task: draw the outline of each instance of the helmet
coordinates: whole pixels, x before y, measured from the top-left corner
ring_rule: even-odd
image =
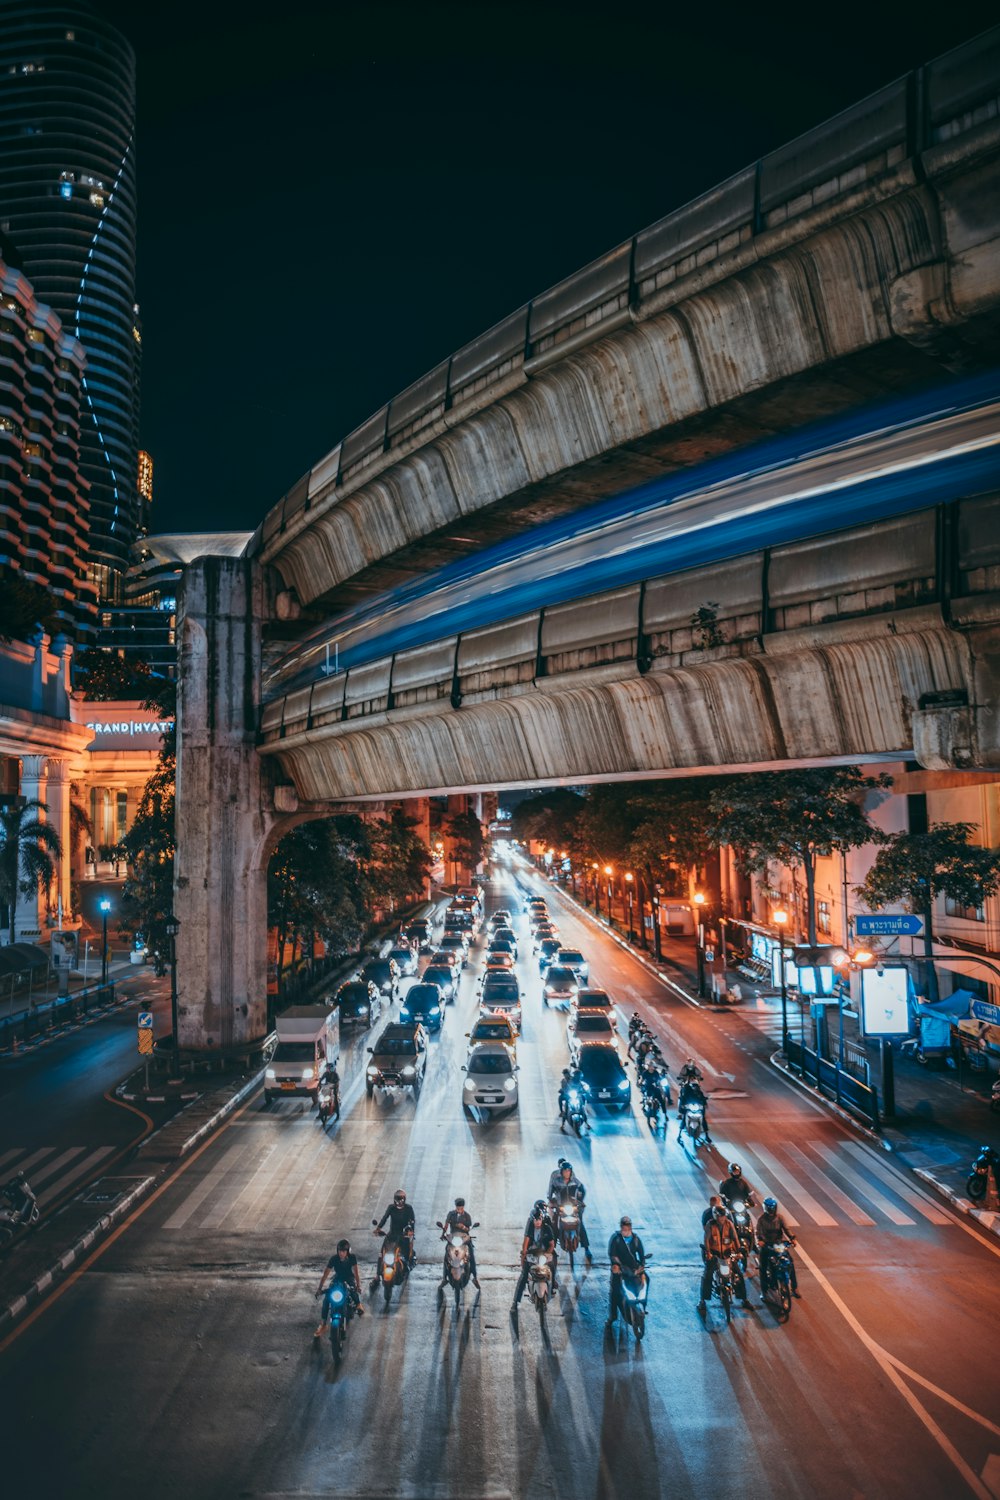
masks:
[[[728,1168],[728,1170],[731,1176],[738,1178],[742,1176],[742,1168],[737,1162],[730,1162]]]
[[[718,1202],[713,1209],[714,1216],[718,1218],[725,1218],[727,1215],[727,1211],[724,1205]]]
[[[338,1241],[337,1248],[338,1252],[344,1251],[349,1253],[351,1248],[349,1240],[345,1238]]]
[[[772,1197],[764,1198],[763,1205],[763,1209],[767,1212],[774,1212],[777,1210],[778,1204],[776,1199]]]
[[[620,1219],[620,1228],[628,1227],[631,1228],[632,1224],[630,1217],[627,1215],[623,1215]]]
[[[465,1201],[464,1197],[457,1197],[454,1201],[454,1205],[456,1209],[460,1209],[465,1207]]]
[[[398,1204],[406,1202],[406,1192],[402,1189],[397,1189],[394,1194],[394,1202]]]
[[[546,1210],[546,1205],[544,1200],[538,1199],[534,1204],[532,1216],[536,1217],[544,1214]]]
[[[569,1171],[572,1176],[573,1169],[572,1165],[569,1161],[564,1159],[560,1164],[560,1169],[562,1172]]]

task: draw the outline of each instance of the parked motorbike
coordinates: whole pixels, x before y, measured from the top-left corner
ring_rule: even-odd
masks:
[[[0,1188],[0,1250],[9,1245],[20,1231],[38,1222],[40,1212],[36,1197],[23,1172],[19,1172]]]
[[[589,1120],[587,1115],[585,1099],[582,1092],[579,1088],[574,1087],[568,1091],[566,1101],[566,1117],[569,1123],[575,1131],[578,1137],[582,1136],[585,1129],[589,1129]]]
[[[552,1252],[541,1249],[529,1249],[527,1253],[528,1276],[527,1289],[540,1319],[544,1321],[547,1306],[551,1299],[553,1288],[554,1270]]]
[[[460,1304],[461,1294],[471,1278],[471,1264],[470,1253],[471,1235],[461,1230],[455,1230],[450,1233],[445,1232],[445,1226],[441,1221],[437,1221],[437,1226],[443,1230],[442,1239],[447,1239],[446,1262],[446,1274],[448,1283],[454,1293],[456,1309]],[[471,1225],[474,1229],[479,1227],[478,1220]]]
[[[574,1264],[574,1256],[580,1245],[580,1221],[581,1211],[578,1202],[570,1197],[562,1200],[553,1198],[551,1206],[559,1246],[568,1256],[571,1270]]]
[[[645,1269],[635,1273],[621,1272],[621,1309],[623,1320],[632,1328],[637,1340],[642,1341],[646,1330],[647,1305],[649,1285],[649,1279]]]
[[[980,1150],[974,1162],[966,1184],[969,1197],[975,1201],[979,1201],[985,1198],[988,1190],[990,1170],[993,1172],[994,1186],[1000,1190],[1000,1152],[985,1144]]]
[[[386,1237],[380,1252],[375,1276],[370,1284],[370,1289],[373,1293],[381,1284],[386,1309],[390,1303],[394,1286],[402,1287],[409,1272],[407,1258],[401,1243],[391,1237]],[[377,1221],[372,1220],[377,1235],[385,1237],[386,1231],[378,1228]]]
[[[770,1303],[778,1315],[780,1321],[787,1321],[790,1315],[792,1298],[791,1287],[791,1275],[792,1263],[791,1256],[792,1242],[785,1241],[775,1244],[771,1253],[766,1287],[762,1284],[761,1289],[763,1300]]]

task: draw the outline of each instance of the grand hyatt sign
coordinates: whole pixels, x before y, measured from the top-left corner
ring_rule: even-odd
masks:
[[[174,721],[149,719],[132,716],[106,720],[87,721],[86,727],[93,732],[94,738],[87,748],[91,751],[146,748],[158,751],[160,739],[174,727]]]

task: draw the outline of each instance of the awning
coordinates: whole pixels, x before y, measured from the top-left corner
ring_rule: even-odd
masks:
[[[49,954],[47,950],[30,943],[16,943],[0,947],[0,976],[7,976],[41,968],[47,969],[49,965]]]

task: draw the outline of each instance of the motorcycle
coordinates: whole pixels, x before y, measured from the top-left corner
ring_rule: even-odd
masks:
[[[470,1234],[459,1229],[447,1234],[444,1224],[437,1220],[437,1226],[443,1231],[442,1238],[447,1240],[446,1261],[446,1274],[448,1283],[454,1293],[456,1310],[460,1304],[461,1294],[471,1278],[471,1263],[469,1251],[471,1240]],[[480,1224],[476,1220],[471,1228],[478,1228]]]
[[[19,1173],[0,1188],[0,1250],[9,1245],[21,1230],[37,1223],[41,1216],[36,1197],[23,1172]]]
[[[528,1277],[527,1288],[540,1320],[544,1321],[547,1305],[551,1299],[553,1288],[553,1257],[551,1251],[540,1249],[529,1249],[527,1253]]]
[[[621,1294],[620,1307],[624,1322],[632,1328],[637,1340],[641,1341],[644,1337],[646,1325],[649,1278],[644,1268],[635,1273],[621,1272]]]
[[[992,1112],[996,1113],[1000,1113],[1000,1077],[993,1084],[991,1094],[990,1107]]]
[[[325,1076],[319,1087],[317,1094],[317,1100],[318,1118],[324,1130],[331,1116],[339,1117],[340,1110],[339,1083]]]
[[[586,1110],[586,1103],[582,1092],[578,1087],[573,1087],[568,1091],[566,1099],[566,1119],[575,1131],[579,1138],[585,1129],[589,1129],[589,1122]]]
[[[775,1309],[781,1322],[786,1322],[790,1316],[792,1296],[791,1289],[791,1274],[792,1262],[791,1257],[792,1241],[783,1241],[773,1245],[768,1270],[767,1287],[761,1286],[762,1300],[770,1303]]]
[[[694,1102],[685,1106],[683,1122],[683,1133],[689,1137],[694,1150],[707,1143],[707,1135],[705,1129],[705,1122],[704,1105]]]
[[[370,1290],[374,1293],[381,1284],[385,1307],[390,1305],[394,1285],[402,1287],[409,1272],[408,1262],[402,1246],[397,1240],[387,1237],[380,1251],[376,1273],[370,1284]],[[372,1220],[377,1235],[386,1237],[386,1230],[378,1228],[377,1221]]]
[[[558,1243],[561,1249],[567,1253],[571,1270],[574,1264],[574,1256],[580,1245],[580,1207],[575,1199],[568,1198],[561,1200],[553,1198],[551,1206],[552,1216],[556,1229]]]
[[[651,1071],[640,1072],[639,1081],[642,1111],[652,1130],[658,1129],[661,1112],[665,1129],[667,1124],[667,1111],[672,1099],[670,1082],[665,1070]]]
[[[712,1290],[719,1299],[723,1307],[727,1323],[731,1323],[734,1294],[733,1283],[733,1269],[731,1260],[722,1254],[715,1257],[712,1285]]]
[[[980,1201],[986,1197],[989,1185],[989,1174],[992,1169],[995,1188],[1000,1189],[1000,1154],[992,1147],[985,1145],[980,1149],[967,1180],[967,1191],[971,1200]]]
[[[741,1268],[745,1274],[748,1269],[750,1256],[754,1251],[755,1244],[754,1229],[748,1203],[744,1199],[723,1200],[735,1223],[741,1246]]]
[[[641,1093],[641,1104],[642,1112],[650,1127],[654,1131],[658,1129],[660,1121],[661,1109],[660,1101],[658,1092],[652,1084],[642,1086]]]
[[[324,1321],[329,1323],[331,1349],[335,1368],[341,1364],[347,1341],[347,1325],[353,1314],[353,1305],[346,1287],[339,1280],[334,1280],[325,1293],[317,1294],[324,1298]]]

